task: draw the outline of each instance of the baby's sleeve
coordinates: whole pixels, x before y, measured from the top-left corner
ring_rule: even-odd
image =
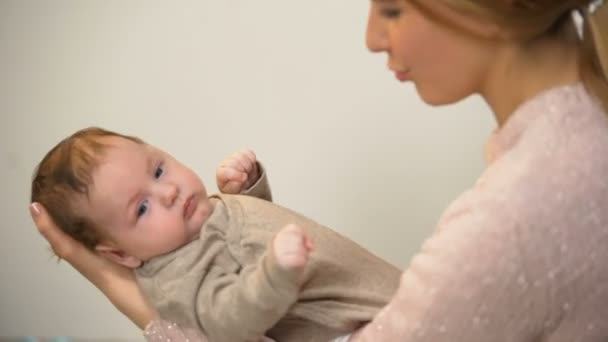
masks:
[[[233,272],[227,272],[218,267],[214,267],[209,273],[209,278],[214,278],[205,281],[197,297],[197,308],[199,320],[205,332],[211,341],[225,341],[238,342],[253,341],[259,339],[283,317],[298,298],[299,288],[295,279],[297,275],[283,270],[279,267],[272,253],[268,251],[262,255],[257,263],[247,265],[237,274]]]
[[[259,162],[257,162],[258,168],[260,175],[260,177],[256,183],[252,185],[249,189],[244,190],[242,193],[244,195],[255,197],[268,201],[272,202],[272,195],[266,171],[263,165]]]

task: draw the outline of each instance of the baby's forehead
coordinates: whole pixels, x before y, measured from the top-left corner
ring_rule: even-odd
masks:
[[[123,139],[124,141],[114,141],[108,144],[103,154],[100,158],[97,167],[92,174],[92,182],[89,188],[89,193],[88,200],[89,204],[97,213],[100,219],[104,217],[109,218],[123,211],[126,207],[131,197],[138,193],[138,190],[141,186],[141,182],[145,180],[150,168],[149,148],[145,145]]]
[[[128,176],[135,175],[138,173],[147,171],[150,165],[150,158],[152,151],[148,146],[127,141],[126,143],[114,144],[109,145],[104,152],[99,158],[98,166],[93,175],[94,182],[96,183],[97,179],[111,177],[121,176],[126,177],[125,181],[133,180]]]
[[[100,168],[109,164],[124,164],[131,165],[140,162],[145,159],[156,150],[154,147],[145,143],[138,142],[119,137],[104,137],[104,140],[99,142],[103,145],[103,150],[99,151],[96,157]]]
[[[105,152],[92,176],[92,183],[90,188],[90,192],[93,198],[102,199],[104,201],[110,201],[121,200],[126,194],[131,195],[136,192],[145,185],[145,183],[153,173],[159,161],[164,154],[159,150],[150,145],[129,141],[125,141],[116,141],[109,145]]]
[[[103,136],[96,139],[98,143],[99,143],[107,148],[120,149],[124,149],[142,147],[148,146],[146,143],[129,139],[119,136]]]

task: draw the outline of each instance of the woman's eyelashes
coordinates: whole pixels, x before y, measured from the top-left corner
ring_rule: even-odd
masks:
[[[383,17],[387,18],[388,19],[398,19],[401,14],[401,9],[397,8],[386,8],[388,9],[383,9],[381,12]]]
[[[388,19],[396,19],[400,17],[402,10],[402,9],[398,7],[394,7],[390,6],[392,7],[388,7],[382,8],[380,10],[380,14],[384,17]]]

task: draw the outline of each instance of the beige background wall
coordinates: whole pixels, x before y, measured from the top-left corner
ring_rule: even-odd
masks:
[[[211,189],[215,189],[213,170],[222,157],[241,147],[252,147],[267,166],[277,202],[301,212],[349,236],[399,266],[405,266],[425,236],[430,234],[443,208],[473,181],[482,168],[482,145],[494,125],[486,106],[478,99],[439,109],[428,108],[417,99],[413,86],[399,84],[385,68],[386,56],[368,54],[363,43],[368,1],[336,0],[281,1],[277,0],[168,1],[80,0],[66,1],[0,0],[0,183],[2,191],[0,245],[0,336],[61,335],[111,339],[141,340],[140,332],[70,267],[53,261],[45,241],[38,236],[28,216],[29,181],[36,163],[51,146],[80,127],[96,125],[139,136],[166,149],[198,171]]]

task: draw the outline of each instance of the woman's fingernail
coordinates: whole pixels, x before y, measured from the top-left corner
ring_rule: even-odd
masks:
[[[30,206],[30,211],[33,217],[34,216],[38,216],[40,213],[41,212],[38,203],[31,203]]]

